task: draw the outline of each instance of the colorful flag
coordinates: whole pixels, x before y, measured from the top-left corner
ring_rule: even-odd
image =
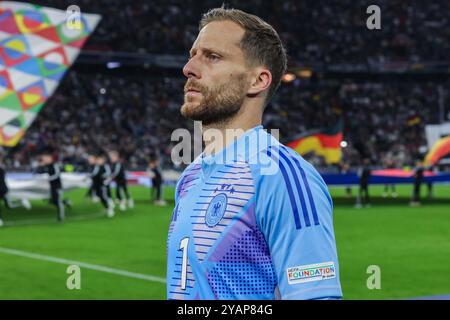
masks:
[[[450,136],[447,136],[440,139],[434,144],[432,148],[428,153],[425,158],[425,164],[428,165],[434,165],[439,162],[439,160],[449,155],[450,155]]]
[[[332,127],[322,129],[308,132],[301,135],[291,142],[286,145],[293,149],[301,155],[304,155],[311,152],[315,153],[316,155],[324,157],[327,164],[339,163],[341,156],[341,145],[343,134],[343,126],[342,119],[340,119],[337,124]]]
[[[47,100],[54,92],[63,76],[73,63],[83,45],[100,20],[100,15],[80,13],[75,10],[69,12],[27,3],[0,1],[0,145],[14,147],[23,136]]]

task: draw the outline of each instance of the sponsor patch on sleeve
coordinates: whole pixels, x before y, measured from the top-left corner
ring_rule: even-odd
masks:
[[[322,280],[331,279],[336,277],[336,272],[334,262],[326,262],[322,263],[292,267],[287,269],[287,273],[288,283],[292,285],[293,284],[303,283]]]

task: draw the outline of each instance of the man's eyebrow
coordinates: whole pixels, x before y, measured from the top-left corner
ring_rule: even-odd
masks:
[[[192,48],[189,52],[192,57],[193,52],[199,50],[200,50],[204,52],[210,53],[214,53],[224,56],[226,56],[230,54],[227,52],[228,51],[216,49],[210,48],[202,48],[198,49],[196,48]]]

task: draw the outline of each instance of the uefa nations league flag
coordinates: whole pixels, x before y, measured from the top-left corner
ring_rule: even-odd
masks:
[[[0,1],[0,145],[7,146],[15,146],[19,141],[44,105],[47,100],[54,92],[63,76],[76,59],[83,45],[100,20],[100,15],[93,14],[79,13],[76,7],[69,8],[69,12],[27,3]]]

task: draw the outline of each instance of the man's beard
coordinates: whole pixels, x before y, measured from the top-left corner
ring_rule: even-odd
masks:
[[[196,84],[195,81],[188,80],[185,86],[185,94],[188,88],[192,88],[201,92],[201,99],[199,104],[193,106],[194,100],[192,98],[185,96],[184,103],[181,109],[181,114],[185,117],[195,121],[201,121],[203,125],[219,124],[225,124],[235,116],[240,110],[246,95],[246,89],[245,74],[241,74],[228,83],[222,84],[209,88]]]

